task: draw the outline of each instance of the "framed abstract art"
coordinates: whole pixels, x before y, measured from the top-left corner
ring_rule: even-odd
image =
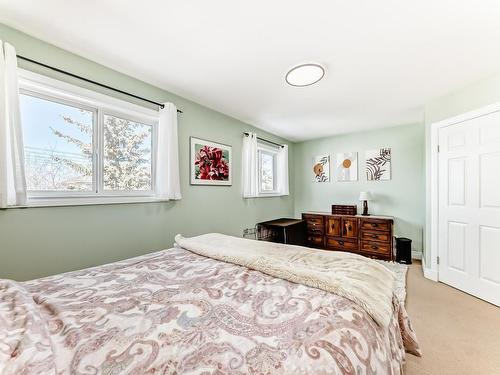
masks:
[[[321,155],[313,157],[313,164],[312,169],[315,182],[330,182],[330,155]]]
[[[366,151],[365,155],[366,159],[366,175],[368,181],[372,181],[391,180],[391,148],[380,148],[382,149],[372,150]]]
[[[193,185],[215,185],[228,186],[232,185],[232,147],[228,145],[223,144],[201,139],[194,137],[190,137],[190,183]]]
[[[357,152],[343,152],[341,153],[337,153],[335,157],[335,171],[334,173],[336,181],[358,181],[358,171]]]

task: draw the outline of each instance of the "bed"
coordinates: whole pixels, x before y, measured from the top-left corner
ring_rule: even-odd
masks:
[[[390,313],[378,315],[368,299],[359,302],[355,292],[347,296],[343,286],[355,283],[360,271],[354,271],[350,281],[332,284],[339,292],[328,291],[315,277],[297,280],[299,272],[288,272],[286,268],[314,264],[314,275],[323,273],[330,278],[332,274],[342,274],[336,266],[326,267],[325,257],[318,263],[310,262],[315,256],[330,257],[332,252],[246,240],[212,234],[195,238],[194,242],[179,237],[174,248],[115,263],[25,282],[0,280],[0,373],[4,375],[17,374],[322,374],[403,374],[405,351],[420,356],[420,351],[401,298],[393,293],[389,302]],[[343,266],[354,261],[377,270],[380,264],[355,254],[333,255]],[[265,266],[258,265],[264,257],[255,256],[260,250],[267,260],[272,251],[285,265],[278,278],[266,259]],[[197,248],[199,243],[211,245]]]

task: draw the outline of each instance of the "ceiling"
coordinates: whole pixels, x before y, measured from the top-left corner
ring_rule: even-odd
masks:
[[[0,21],[45,41],[145,81],[293,141],[305,140],[329,135],[423,121],[423,105],[432,99],[492,74],[500,70],[500,0],[376,0],[272,0],[187,0],[181,1],[159,0],[43,0],[0,0]],[[290,67],[305,62],[317,62],[327,67],[324,79],[314,86],[299,88],[286,85],[284,77]]]

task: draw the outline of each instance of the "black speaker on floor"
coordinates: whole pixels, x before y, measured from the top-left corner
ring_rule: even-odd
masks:
[[[401,237],[400,238],[396,238],[396,262],[408,264],[412,264],[411,255],[411,246],[412,240],[407,238]]]

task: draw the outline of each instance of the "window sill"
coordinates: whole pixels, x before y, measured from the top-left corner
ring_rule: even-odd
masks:
[[[262,198],[266,198],[281,197],[287,196],[290,194],[274,193],[259,193],[261,194],[251,197],[243,197],[246,199]]]
[[[126,204],[143,203],[155,203],[164,202],[167,200],[161,200],[155,197],[101,197],[97,198],[75,197],[63,199],[39,198],[29,199],[27,205],[17,206],[9,206],[8,209],[13,208],[30,208],[43,207],[78,206],[101,205]]]

